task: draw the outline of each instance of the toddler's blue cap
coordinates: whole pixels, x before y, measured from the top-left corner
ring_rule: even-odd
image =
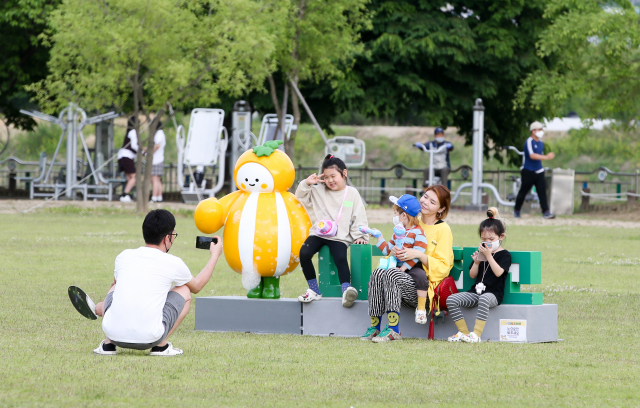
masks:
[[[389,198],[391,202],[399,207],[408,214],[414,217],[418,216],[421,211],[421,207],[418,199],[411,195],[406,194],[398,198],[394,196],[390,196]]]

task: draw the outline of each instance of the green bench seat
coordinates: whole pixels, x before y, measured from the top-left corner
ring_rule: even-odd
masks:
[[[541,305],[543,301],[543,293],[520,292],[520,284],[541,284],[541,253],[536,251],[510,251],[512,256],[512,264],[507,279],[503,304],[534,305]],[[381,252],[376,246],[368,244],[350,246],[350,257],[351,285],[359,291],[358,300],[368,300],[368,284],[372,270],[377,263],[372,257],[382,256]],[[336,267],[328,247],[324,245],[318,255],[319,274],[318,279],[319,287],[324,297],[341,297],[342,293]],[[456,281],[460,291],[468,291],[474,282],[469,275],[468,265],[472,262],[471,254],[478,249],[474,247],[453,247],[454,257],[454,263],[450,274]]]

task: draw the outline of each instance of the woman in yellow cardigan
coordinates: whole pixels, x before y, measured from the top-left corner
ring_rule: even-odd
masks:
[[[416,322],[420,315],[424,314],[424,319],[420,323],[426,322],[426,297],[431,305],[437,285],[448,276],[454,261],[452,246],[453,240],[450,228],[444,221],[448,213],[451,201],[450,191],[446,187],[439,185],[435,185],[428,188],[420,200],[421,210],[420,225],[423,229],[428,242],[427,250],[423,253],[415,249],[399,249],[395,248],[391,251],[399,261],[404,261],[418,258],[420,262],[406,274],[392,268],[378,274],[372,273],[369,285],[369,313],[371,317],[372,325],[361,339],[377,342],[383,342],[395,340],[401,340],[399,325],[400,306],[416,307]],[[381,333],[379,318],[386,312],[388,316],[389,324]],[[422,288],[427,290],[418,290]]]

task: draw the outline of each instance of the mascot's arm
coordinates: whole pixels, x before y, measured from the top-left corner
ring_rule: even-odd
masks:
[[[212,234],[219,230],[224,224],[228,214],[235,201],[244,193],[239,190],[227,195],[219,200],[215,198],[209,198],[200,202],[196,208],[194,217],[197,229],[206,234]]]

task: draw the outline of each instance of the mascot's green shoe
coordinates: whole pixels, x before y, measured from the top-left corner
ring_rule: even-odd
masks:
[[[264,283],[264,278],[262,278],[259,285],[253,289],[249,291],[248,290],[247,297],[250,298],[260,298],[264,297],[262,295]]]
[[[265,277],[261,279],[263,284],[262,298],[269,299],[280,299],[279,277]]]

